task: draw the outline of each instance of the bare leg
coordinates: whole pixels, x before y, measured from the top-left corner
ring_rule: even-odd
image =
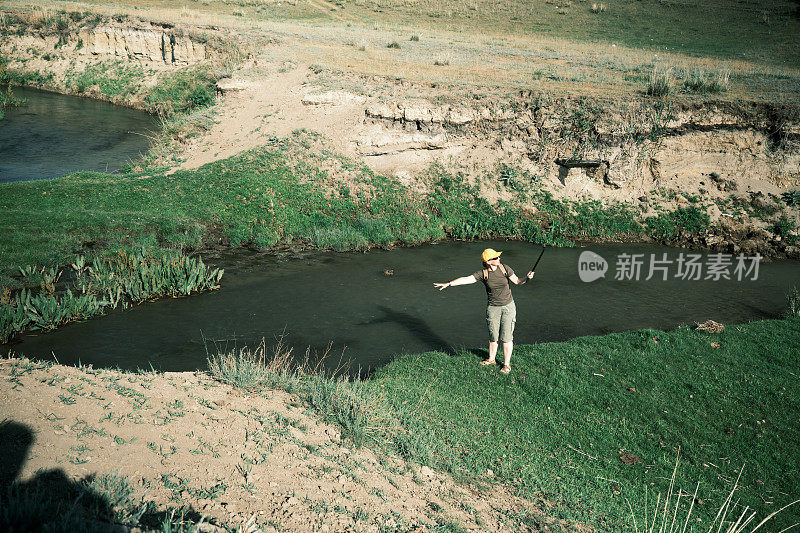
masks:
[[[510,372],[510,361],[513,349],[513,342],[503,342],[504,369],[508,369]]]
[[[498,342],[490,342],[489,345],[489,352],[488,359],[484,362],[487,363],[494,363],[496,358],[496,356],[498,349]]]

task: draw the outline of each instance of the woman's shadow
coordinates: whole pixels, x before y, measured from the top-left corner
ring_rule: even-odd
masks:
[[[377,306],[383,315],[358,325],[373,325],[387,323],[395,323],[400,325],[413,335],[430,351],[441,351],[447,353],[455,353],[454,348],[444,339],[435,332],[425,321],[418,317],[410,314],[398,311],[382,306]]]

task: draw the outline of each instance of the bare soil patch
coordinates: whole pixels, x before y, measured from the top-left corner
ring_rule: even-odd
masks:
[[[365,448],[353,449],[336,428],[319,420],[298,397],[278,390],[249,395],[212,379],[207,373],[125,373],[116,370],[51,366],[16,358],[0,360],[0,420],[25,428],[2,442],[4,457],[0,478],[25,483],[57,473],[75,481],[114,471],[126,476],[136,488],[138,497],[154,502],[160,509],[185,507],[208,517],[213,525],[232,527],[247,525],[265,531],[361,531],[426,530],[455,526],[471,531],[514,531],[547,530],[554,525],[574,529],[547,516],[548,502],[523,500],[503,486],[491,485],[490,480],[469,484],[456,483],[451,476],[405,462],[391,454]]]

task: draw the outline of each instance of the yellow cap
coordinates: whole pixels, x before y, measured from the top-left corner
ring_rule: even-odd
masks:
[[[501,254],[502,253],[490,248],[488,248],[483,251],[481,256],[483,261],[486,262],[493,259],[498,258]]]

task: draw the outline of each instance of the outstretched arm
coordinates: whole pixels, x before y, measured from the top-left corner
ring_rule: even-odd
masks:
[[[527,282],[528,280],[532,279],[534,275],[534,271],[530,271],[523,280],[521,280],[515,275],[517,274],[512,274],[509,278],[510,281],[517,285],[523,284]]]
[[[464,285],[471,284],[477,282],[477,281],[473,275],[468,275],[470,276],[461,277],[454,280],[450,282],[442,283],[434,283],[434,286],[440,290],[451,286]]]

